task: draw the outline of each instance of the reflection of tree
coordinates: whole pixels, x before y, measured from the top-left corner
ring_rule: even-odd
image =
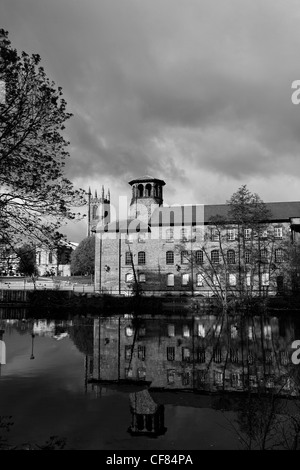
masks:
[[[79,320],[74,320],[74,324],[68,330],[70,337],[79,351],[86,355],[93,355],[93,329],[94,321],[91,317]]]

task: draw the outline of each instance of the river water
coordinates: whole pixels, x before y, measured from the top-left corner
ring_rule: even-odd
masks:
[[[135,317],[118,314],[102,317],[78,316],[74,318],[57,315],[55,319],[39,315],[32,319],[26,312],[7,312],[1,310],[0,326],[7,353],[2,359],[0,382],[0,414],[3,423],[8,415],[12,424],[8,433],[0,427],[0,437],[7,438],[7,445],[19,447],[29,442],[31,446],[43,445],[52,435],[64,439],[64,449],[105,450],[143,449],[184,450],[260,448],[263,444],[267,449],[278,444],[281,449],[291,446],[294,431],[290,416],[298,416],[298,397],[297,366],[291,363],[291,344],[297,337],[299,329],[295,320],[286,315],[283,319],[276,316],[240,320],[235,317],[226,320],[216,315],[188,316],[184,314],[165,314]],[[262,437],[267,429],[271,439],[262,444]],[[266,423],[271,409],[273,414],[269,428]],[[288,432],[288,443],[284,443],[282,436]],[[275,396],[276,407],[271,408]]]

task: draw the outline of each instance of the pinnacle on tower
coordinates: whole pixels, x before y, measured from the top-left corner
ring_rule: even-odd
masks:
[[[104,201],[104,185],[102,185],[102,201]]]

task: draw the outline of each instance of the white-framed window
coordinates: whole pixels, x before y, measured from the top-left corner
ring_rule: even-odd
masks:
[[[138,281],[141,283],[145,283],[146,281],[146,277],[145,273],[139,273],[138,276]]]
[[[247,273],[246,276],[246,284],[249,288],[251,285],[251,273]]]
[[[274,231],[275,233],[275,238],[277,238],[282,239],[283,235],[282,227],[275,227]]]
[[[244,238],[247,239],[251,239],[251,235],[252,231],[250,228],[246,228],[245,230],[244,228]]]
[[[228,284],[231,286],[236,286],[236,275],[231,273],[231,274],[228,275]]]
[[[203,251],[201,250],[197,250],[195,253],[195,260],[196,264],[203,264]]]
[[[218,275],[214,274],[212,280],[214,286],[219,286],[220,284],[220,275],[216,274]]]
[[[199,337],[203,337],[204,339],[205,335],[205,326],[202,324],[198,324],[198,335]]]
[[[187,251],[181,251],[181,264],[188,264],[189,262],[189,252]]]
[[[173,273],[169,273],[168,275],[167,273],[167,286],[171,287],[174,286],[174,275]]]
[[[138,263],[139,265],[143,265],[146,264],[146,253],[144,251],[140,251],[139,253],[138,251]]]
[[[174,264],[174,252],[172,251],[167,251],[166,254],[166,264]]]
[[[189,282],[189,275],[188,273],[184,273],[183,275],[182,273],[181,282],[182,286],[187,286]]]
[[[125,276],[125,281],[126,283],[130,283],[134,281],[134,277],[132,273],[127,273]]]
[[[284,259],[284,254],[283,249],[279,248],[277,249],[275,249],[275,262],[282,262]]]
[[[269,273],[265,272],[267,273],[262,273],[262,286],[269,286]]]
[[[215,264],[218,264],[220,261],[220,257],[219,250],[217,249],[211,251],[211,262]]]
[[[250,250],[246,250],[245,253],[245,263],[250,264],[251,262],[251,252]]]
[[[227,230],[227,239],[228,241],[232,241],[236,239],[236,229],[230,228],[228,229]]]
[[[196,278],[196,283],[197,287],[202,287],[204,284],[204,279],[202,274],[201,273],[197,273]]]
[[[190,329],[188,325],[183,325],[183,337],[190,337]]]
[[[235,264],[235,251],[231,249],[227,251],[227,263],[230,264]]]
[[[167,326],[168,336],[170,337],[174,337],[175,335],[175,325],[173,324],[168,324]]]
[[[132,253],[128,251],[129,252],[125,252],[125,264],[127,265],[131,265],[132,263]]]

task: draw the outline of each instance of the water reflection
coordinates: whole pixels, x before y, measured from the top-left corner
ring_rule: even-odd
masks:
[[[134,441],[142,448],[152,448],[147,439],[156,437],[156,448],[207,448],[213,445],[217,448],[297,448],[300,434],[299,379],[298,367],[291,363],[291,343],[300,338],[299,323],[292,315],[253,316],[206,314],[196,316],[186,314],[126,315],[115,315],[96,317],[75,317],[67,319],[30,318],[25,311],[14,318],[8,313],[0,315],[0,329],[4,330],[3,338],[9,344],[5,376],[0,377],[1,414],[4,406],[16,409],[11,414],[30,413],[30,409],[36,409],[36,433],[53,421],[53,411],[35,405],[42,397],[56,409],[60,410],[60,417],[55,417],[56,435],[67,426],[70,433],[67,437],[79,448],[118,448],[118,443],[127,448],[134,448]],[[85,432],[74,431],[85,422]],[[94,441],[99,432],[102,437],[101,444]],[[4,383],[5,377],[9,377],[12,381]],[[200,444],[198,437],[199,433],[203,436]]]
[[[262,391],[297,397],[299,393],[297,368],[291,363],[291,345],[297,334],[297,326],[291,318],[283,317],[254,316],[242,317],[237,315],[225,318],[220,315],[187,316],[163,315],[154,318],[143,316],[119,315],[94,319],[94,346],[93,355],[88,356],[89,380],[100,382],[113,382],[144,383],[152,390],[188,390],[200,392],[212,392],[225,391],[229,392]]]

